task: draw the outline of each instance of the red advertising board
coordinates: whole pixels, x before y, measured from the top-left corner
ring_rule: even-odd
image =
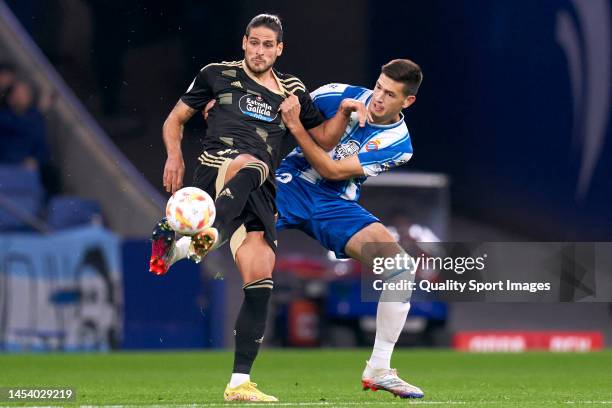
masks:
[[[453,340],[453,348],[461,351],[484,352],[519,352],[531,350],[539,350],[563,352],[577,351],[584,352],[602,349],[604,344],[602,332],[593,331],[578,331],[574,332],[568,331],[468,331],[455,333]]]

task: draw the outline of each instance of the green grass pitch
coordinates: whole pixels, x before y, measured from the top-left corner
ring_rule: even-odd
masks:
[[[424,390],[425,398],[421,400],[402,400],[382,391],[361,391],[360,375],[370,350],[267,350],[262,351],[255,365],[252,378],[262,390],[279,398],[278,406],[317,407],[383,407],[408,405],[485,407],[504,406],[536,407],[557,406],[612,406],[612,351],[583,354],[539,353],[511,354],[472,354],[447,351],[397,350],[393,362],[403,377]],[[231,370],[232,356],[231,352],[186,352],[134,353],[121,352],[104,354],[0,354],[0,387],[35,387],[68,386],[76,389],[78,399],[73,403],[64,404],[42,401],[20,405],[48,406],[54,405],[75,406],[85,405],[108,406],[206,406],[215,407],[252,404],[223,402],[222,394]],[[18,405],[4,401],[1,406]]]

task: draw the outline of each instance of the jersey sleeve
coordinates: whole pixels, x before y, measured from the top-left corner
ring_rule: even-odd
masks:
[[[404,164],[409,161],[412,156],[413,152],[410,136],[407,132],[406,134],[398,138],[391,138],[384,135],[374,138],[367,142],[360,153],[358,153],[358,158],[366,176],[376,176],[381,173]]]
[[[300,119],[303,125],[307,129],[311,129],[318,126],[324,122],[325,118],[317,108],[316,108],[310,95],[306,92],[300,91],[296,93],[300,102],[301,108],[300,115]]]
[[[344,98],[343,94],[349,85],[337,83],[333,83],[322,86],[318,88],[310,94],[315,106],[323,115],[327,120],[335,115],[342,100]]]
[[[185,93],[179,98],[187,105],[196,110],[202,110],[211,99],[213,99],[212,77],[211,72],[212,68],[209,66],[205,66],[194,79]]]

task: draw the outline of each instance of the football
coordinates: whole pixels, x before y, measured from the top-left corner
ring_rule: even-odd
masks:
[[[208,193],[196,187],[185,187],[175,192],[168,201],[166,207],[166,217],[173,230],[183,235],[191,236],[196,234],[213,224],[216,213],[214,201]]]

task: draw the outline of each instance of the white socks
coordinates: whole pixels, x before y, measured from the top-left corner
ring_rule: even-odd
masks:
[[[188,257],[189,247],[190,247],[191,239],[189,236],[184,236],[175,242],[174,246],[174,250],[172,256],[168,262],[168,267],[180,260]]]
[[[371,357],[366,368],[366,372],[369,367],[373,369],[390,369],[391,356],[395,345],[400,335],[405,323],[410,307],[410,302],[386,302],[382,301],[378,303],[376,321],[376,337]]]
[[[248,374],[236,373],[232,373],[229,385],[230,388],[234,388],[248,381],[250,381],[250,375]]]

